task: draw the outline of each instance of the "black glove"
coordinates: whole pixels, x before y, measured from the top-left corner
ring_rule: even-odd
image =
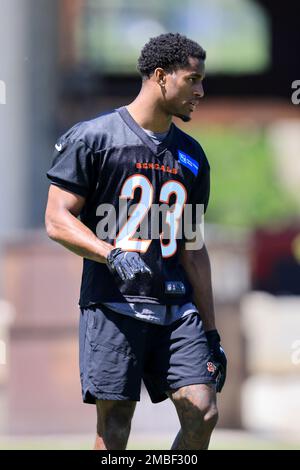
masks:
[[[216,366],[216,370],[214,374],[216,381],[216,391],[220,393],[225,383],[226,377],[227,363],[227,359],[225,353],[220,344],[220,337],[217,330],[211,330],[205,332],[213,364]]]
[[[120,248],[116,248],[111,251],[107,257],[107,264],[112,273],[117,272],[120,277],[122,281],[134,279],[137,273],[144,273],[148,275],[152,276],[152,273],[150,269],[144,262],[140,256],[137,252],[132,252],[124,251]]]

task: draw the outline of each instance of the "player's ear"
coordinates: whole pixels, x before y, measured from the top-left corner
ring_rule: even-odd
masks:
[[[166,83],[166,72],[161,68],[156,68],[154,72],[154,76],[155,80],[159,86],[164,87],[165,87]]]

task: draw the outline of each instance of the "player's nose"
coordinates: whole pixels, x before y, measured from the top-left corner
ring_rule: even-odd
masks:
[[[198,83],[195,89],[194,94],[194,95],[200,99],[201,98],[203,98],[204,94],[204,90],[202,82],[201,82],[199,83]]]

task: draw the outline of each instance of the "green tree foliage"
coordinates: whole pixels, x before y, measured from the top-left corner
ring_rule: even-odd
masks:
[[[198,129],[190,129],[191,134],[200,142],[208,157],[211,167],[211,198],[206,220],[215,223],[239,226],[251,227],[285,219],[297,214],[299,210],[296,204],[281,186],[275,171],[274,164],[272,160],[272,151],[265,132],[260,129],[221,128],[219,127]]]

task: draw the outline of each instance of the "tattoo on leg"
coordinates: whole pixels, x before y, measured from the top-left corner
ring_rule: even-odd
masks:
[[[173,444],[172,449],[185,449],[204,450],[208,448],[211,434],[217,421],[217,412],[215,394],[213,386],[200,384],[198,385],[192,385],[181,388],[175,392],[168,394],[175,405],[181,426],[181,429],[177,435]]]
[[[131,422],[136,404],[136,402],[130,401],[111,401],[97,400],[97,434],[95,448],[99,449],[118,450],[125,450],[127,445],[131,427]]]

